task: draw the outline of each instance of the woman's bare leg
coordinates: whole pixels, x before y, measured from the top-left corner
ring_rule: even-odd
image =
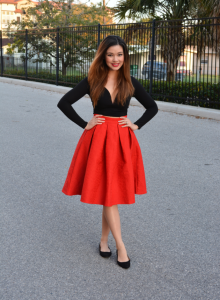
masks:
[[[120,218],[119,214],[118,207],[117,205],[114,205],[109,207],[107,206],[103,206],[103,212],[106,220],[114,238],[116,243],[116,247],[118,250],[118,260],[119,262],[123,262],[128,261],[128,258],[125,246],[122,240],[121,231]]]
[[[110,250],[108,246],[108,237],[110,232],[110,228],[108,224],[103,211],[102,212],[102,234],[100,243],[101,249],[101,251],[106,252],[110,252]]]

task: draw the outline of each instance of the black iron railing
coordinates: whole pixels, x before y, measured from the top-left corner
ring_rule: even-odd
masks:
[[[220,18],[205,18],[201,19],[161,21],[155,20],[151,22],[103,25],[70,27],[38,30],[34,29],[19,31],[0,31],[0,71],[2,76],[31,80],[73,87],[87,75],[91,63],[100,43],[106,36],[111,34],[121,36],[127,43],[130,56],[130,69],[131,75],[137,78],[145,88],[155,99],[165,101],[220,109]]]

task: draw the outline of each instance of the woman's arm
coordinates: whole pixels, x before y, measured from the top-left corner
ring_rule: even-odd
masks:
[[[152,119],[157,113],[158,112],[158,108],[156,103],[153,99],[146,91],[139,81],[132,76],[131,75],[132,82],[135,89],[134,95],[133,95],[146,109],[146,111],[144,113],[134,124],[138,126],[138,130],[139,129]]]
[[[58,108],[71,120],[84,129],[86,127],[87,123],[87,122],[82,119],[76,112],[73,108],[72,105],[74,103],[84,96],[85,94],[89,94],[89,86],[88,82],[87,77],[80,82],[72,89],[65,94],[60,100],[57,105]]]

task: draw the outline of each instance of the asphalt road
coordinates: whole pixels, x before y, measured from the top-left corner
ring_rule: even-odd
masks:
[[[80,202],[80,196],[67,197],[61,191],[75,148],[83,130],[64,116],[56,106],[62,94],[4,83],[0,82],[1,164],[0,233],[1,237],[0,252],[1,265],[0,270],[0,300],[47,300],[52,299],[73,300],[119,300],[128,299],[167,300],[220,299],[220,196],[220,122],[159,111],[155,117],[140,130],[134,131],[141,147],[145,167],[148,194],[136,196],[136,204],[128,206],[119,205],[123,237],[131,262],[131,268],[127,270],[122,269],[116,265],[115,244],[111,235],[109,245],[113,252],[112,258],[106,260],[99,256],[98,247],[101,231],[101,206],[89,205]],[[92,106],[89,98],[84,98],[73,105],[78,112],[87,122],[92,116]],[[128,116],[134,123],[144,111],[142,108],[130,105]]]

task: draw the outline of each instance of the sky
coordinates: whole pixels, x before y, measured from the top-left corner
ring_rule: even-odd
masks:
[[[112,7],[116,6],[116,5],[119,0],[105,0],[106,4],[108,7]],[[99,3],[100,2],[104,2],[101,0],[91,0],[89,1],[95,4]],[[84,3],[88,1],[89,0],[81,0],[80,2]]]
[[[73,4],[75,1],[75,3],[79,2],[83,3],[87,3],[89,6],[89,2],[90,3],[96,4],[102,2],[103,4],[103,0],[73,0]],[[120,0],[105,0],[106,4],[105,2],[106,6],[111,7],[115,7]],[[133,23],[134,21],[127,18],[121,22],[124,23],[129,22]],[[32,1],[36,1],[38,0],[34,0]]]
[[[76,2],[87,3],[89,6],[89,2],[90,3],[96,4],[102,2],[103,4],[103,0],[77,0],[73,1]],[[115,7],[120,0],[105,0],[106,4],[105,2],[106,6],[111,7]],[[134,21],[126,17],[127,18],[119,23],[124,23],[129,22],[133,23]]]
[[[112,7],[116,6],[116,5],[119,0],[104,0],[106,1],[106,5],[110,7]],[[88,2],[91,2],[95,4],[99,3],[100,2],[104,2],[101,0],[91,0]],[[89,1],[87,0],[80,0],[79,2],[85,3]],[[32,0],[35,1],[39,1],[37,0]],[[74,3],[75,1],[77,2],[79,1],[75,0]]]
[[[110,7],[112,7],[116,6],[116,5],[118,1],[119,0],[106,0],[106,5]],[[94,3],[96,3],[100,1],[95,1],[93,0]]]

